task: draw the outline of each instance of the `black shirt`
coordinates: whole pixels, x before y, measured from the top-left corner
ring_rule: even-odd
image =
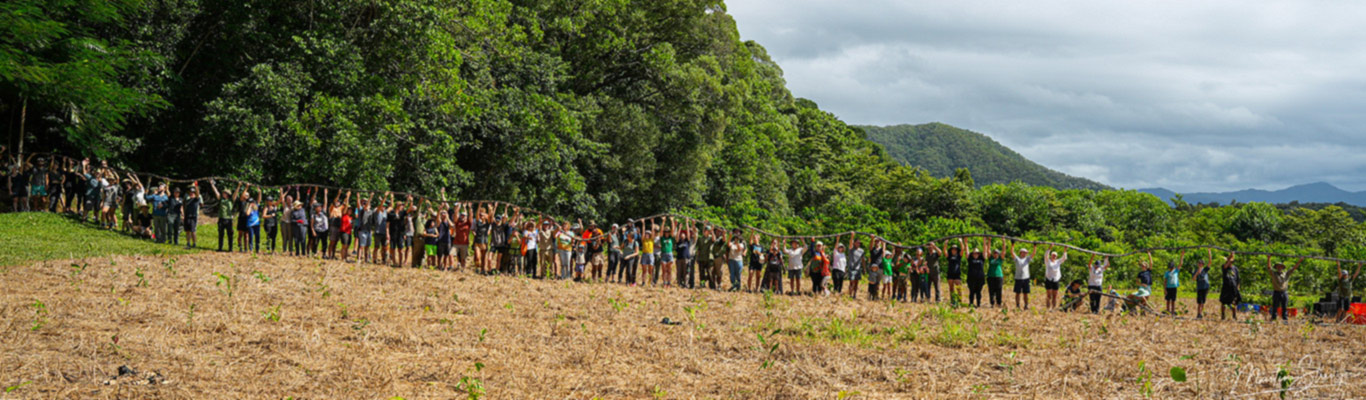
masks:
[[[195,196],[197,197],[188,198],[183,202],[184,210],[184,214],[185,218],[197,218],[200,212],[202,202],[202,198]]]
[[[985,269],[984,271],[985,258],[979,257],[969,257],[967,275],[974,278],[981,279],[985,278]]]
[[[1138,274],[1138,278],[1146,285],[1152,285],[1152,275],[1150,270],[1141,270]]]
[[[172,197],[167,200],[166,205],[166,213],[169,215],[180,215],[182,212],[182,208],[181,208],[184,204],[183,200],[177,197]]]

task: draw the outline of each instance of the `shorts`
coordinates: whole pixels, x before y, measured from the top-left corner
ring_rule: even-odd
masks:
[[[801,271],[799,270],[788,270],[788,278],[791,279],[799,279],[801,275]]]
[[[487,245],[488,243],[488,238],[487,236],[479,237],[481,236],[476,236],[474,242],[477,245]]]
[[[651,253],[643,253],[640,257],[640,264],[644,266],[654,266],[654,255]]]
[[[339,242],[345,245],[349,246],[352,241],[352,234],[348,233],[340,233],[338,236]]]
[[[451,254],[455,256],[458,259],[463,260],[468,257],[469,251],[469,245],[454,245]],[[528,251],[535,251],[535,249],[528,249]]]
[[[240,232],[244,232],[247,228],[246,220],[245,216],[240,217],[242,218],[237,218],[237,225],[236,229]]]
[[[32,185],[30,193],[31,196],[47,196],[46,186],[42,185]]]
[[[1044,283],[1045,289],[1051,291],[1055,291],[1059,289],[1059,281],[1054,281],[1045,279]]]
[[[403,236],[396,235],[392,235],[395,239],[391,247],[395,249],[406,249],[411,245],[412,241],[412,237],[407,235],[401,235]]]
[[[1350,296],[1339,296],[1337,303],[1337,307],[1339,311],[1345,311],[1350,309],[1351,304],[1351,300]]]
[[[340,236],[341,236],[339,229],[330,229],[328,232],[328,236],[329,240],[335,242],[340,240]]]
[[[891,284],[893,280],[893,276],[891,276],[884,274],[881,279],[883,285],[884,284]]]
[[[108,208],[113,211],[117,206],[117,195],[109,193],[102,196],[101,206],[104,208]]]
[[[575,271],[580,273],[584,272],[585,267],[583,263],[576,263],[575,267]]]
[[[374,243],[374,247],[378,248],[381,247],[385,247],[389,245],[388,238],[388,234],[374,234],[372,239]]]
[[[1029,294],[1031,289],[1030,279],[1016,279],[1013,292],[1017,294]]]
[[[371,244],[371,233],[369,232],[362,231],[356,233],[357,237],[357,242],[358,247],[369,247]]]
[[[185,218],[183,221],[184,231],[188,233],[197,233],[197,217],[195,218]]]
[[[859,281],[861,274],[861,269],[857,268],[850,268],[847,274],[847,280],[853,282]]]
[[[661,263],[669,263],[674,262],[674,254],[670,253],[664,253],[660,255],[659,259]]]
[[[433,257],[439,254],[439,250],[438,245],[430,244],[426,244],[424,247],[426,256]]]
[[[1177,288],[1167,287],[1169,288],[1165,288],[1165,294],[1164,298],[1168,301],[1175,301],[1177,297]]]
[[[602,265],[606,263],[606,256],[600,252],[598,253],[594,253],[591,258],[590,263],[594,265]]]
[[[1196,298],[1197,304],[1202,305],[1206,303],[1207,296],[1210,289],[1206,288],[1204,289],[1197,289],[1197,294]]]

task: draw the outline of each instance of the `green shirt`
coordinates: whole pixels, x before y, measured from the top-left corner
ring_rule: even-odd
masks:
[[[1003,278],[1003,271],[1002,269],[1003,259],[997,258],[989,259],[989,266],[988,277],[999,278]]]
[[[222,219],[226,219],[231,220],[234,216],[234,206],[233,201],[228,199],[220,198],[217,205],[216,209],[218,214],[218,218]]]
[[[883,271],[885,275],[889,276],[893,276],[893,262],[890,257],[885,257],[887,258],[883,258]]]
[[[670,237],[665,237],[661,239],[660,238],[660,242],[663,254],[674,254],[674,238]]]
[[[704,235],[698,237],[696,251],[696,258],[704,265],[708,264],[712,258],[711,253],[713,240],[709,237]]]

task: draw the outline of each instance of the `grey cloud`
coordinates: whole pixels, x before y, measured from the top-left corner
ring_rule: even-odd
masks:
[[[783,68],[794,95],[810,98],[851,123],[886,124],[939,121],[986,133],[1043,165],[1121,187],[1163,186],[1180,191],[1210,191],[1255,187],[1268,189],[1325,180],[1351,190],[1366,190],[1366,139],[1366,74],[1366,30],[1359,29],[1366,3],[1270,2],[1251,4],[1230,1],[1138,2],[1035,1],[1010,3],[966,1],[842,1],[796,0],[777,2],[728,1],[728,12],[736,18],[743,38],[759,41]]]

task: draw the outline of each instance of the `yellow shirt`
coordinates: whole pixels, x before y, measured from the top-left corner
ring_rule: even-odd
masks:
[[[654,246],[653,240],[643,240],[643,246],[642,244],[643,253],[653,253],[653,244]]]

